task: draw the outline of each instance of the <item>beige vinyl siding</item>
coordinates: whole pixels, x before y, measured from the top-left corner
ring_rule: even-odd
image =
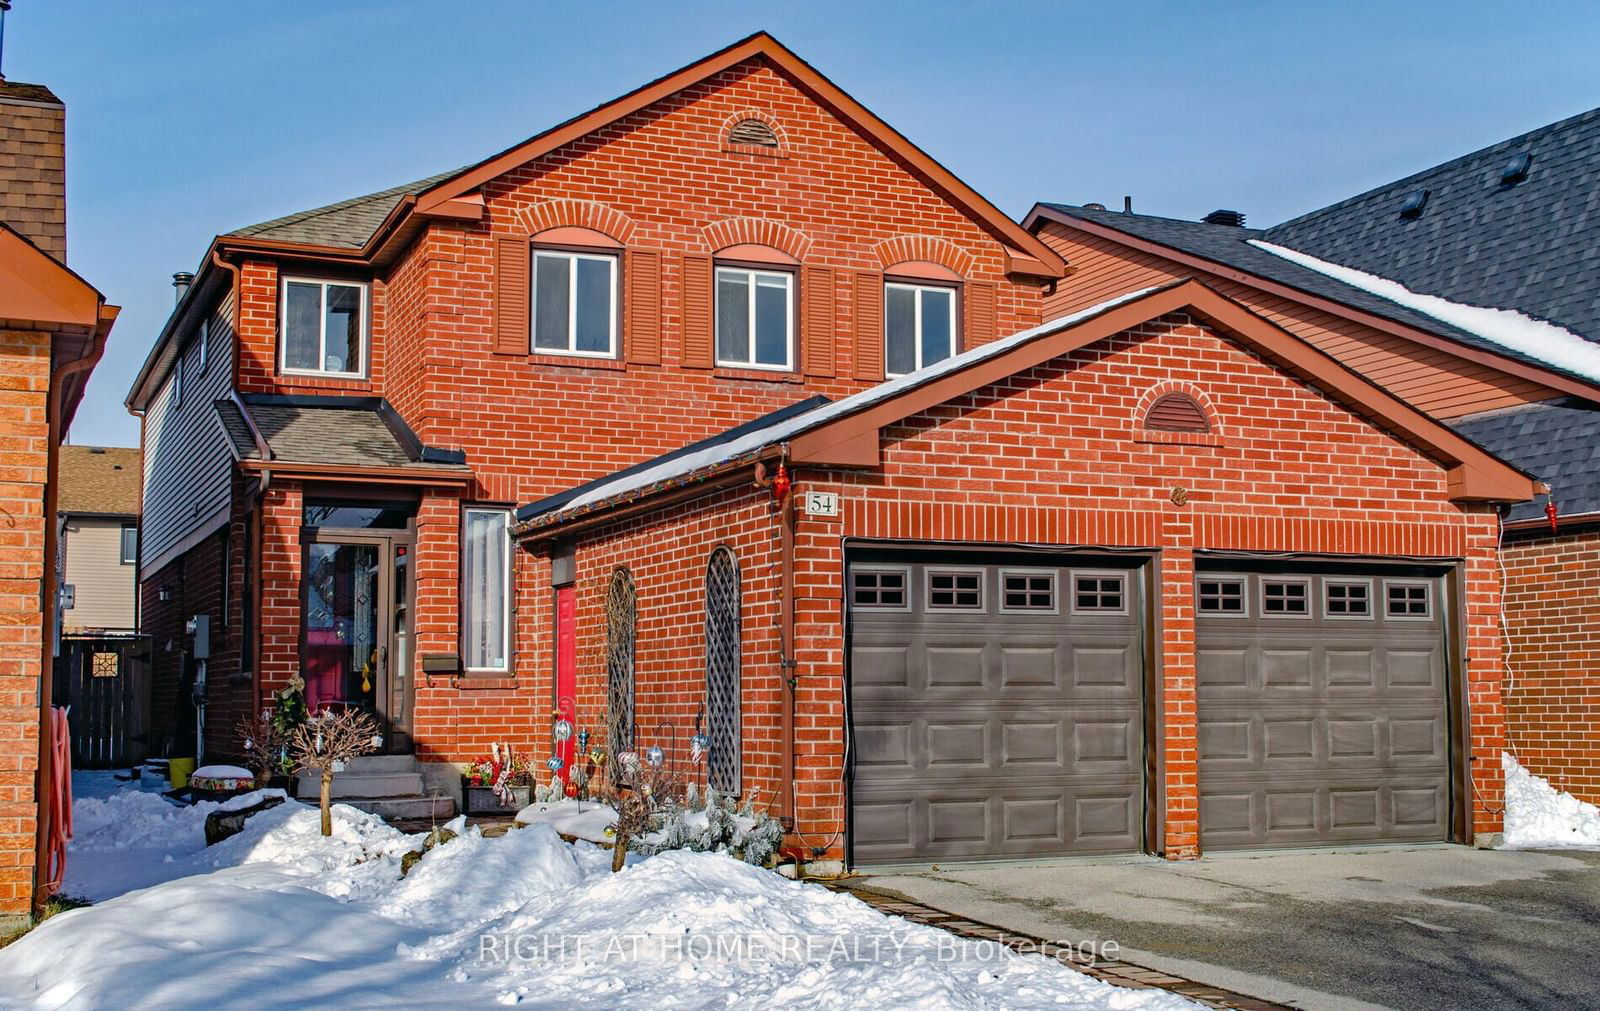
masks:
[[[173,408],[174,381],[171,375],[150,406],[144,420],[144,473],[140,555],[143,571],[154,572],[169,560],[185,540],[204,535],[227,519],[232,461],[213,403],[229,393],[236,342],[232,326],[232,296],[230,292],[221,298],[210,315],[205,371],[199,371],[194,347],[195,331],[185,334],[185,345],[178,367],[184,369],[181,402]]]
[[[70,633],[83,630],[136,631],[136,565],[120,561],[122,528],[135,522],[133,517],[68,516],[63,537],[64,583],[74,587],[74,607],[63,612],[63,632]]]

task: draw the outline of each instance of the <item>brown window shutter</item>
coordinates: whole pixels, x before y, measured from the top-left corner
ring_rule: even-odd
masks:
[[[804,338],[804,370],[807,375],[830,377],[835,375],[835,348],[837,337],[835,306],[836,293],[834,270],[827,268],[807,267],[803,270],[801,282],[805,305]]]
[[[883,287],[883,274],[876,272],[860,272],[855,275],[854,294],[854,333],[856,378],[868,381],[881,381],[884,377],[884,339],[882,313]]]
[[[682,258],[682,341],[681,364],[687,368],[712,368],[714,364],[713,329],[712,257],[704,254],[684,254]]]
[[[964,286],[965,312],[965,327],[963,350],[980,346],[995,339],[995,309],[996,289],[994,284],[989,282],[969,282]]]
[[[625,256],[626,290],[624,312],[626,323],[626,357],[628,361],[641,364],[659,364],[661,360],[660,341],[660,265],[661,255],[658,251],[630,249]]]
[[[526,355],[530,350],[529,308],[530,294],[529,261],[529,241],[524,238],[497,238],[495,244],[495,312],[494,351],[499,354]]]

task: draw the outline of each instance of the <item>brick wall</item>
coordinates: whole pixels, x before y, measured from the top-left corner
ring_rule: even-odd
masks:
[[[1506,628],[1509,646],[1506,680],[1507,735],[1511,751],[1527,769],[1587,802],[1600,803],[1600,653],[1600,526],[1590,525],[1551,536],[1544,532],[1509,536],[1504,547]]]
[[[65,107],[40,86],[0,82],[0,218],[60,262],[66,263],[65,143]]]
[[[0,321],[0,509],[5,521],[0,526],[0,924],[27,917],[33,891],[38,813],[36,787],[39,751],[40,698],[45,627],[41,603],[46,527],[44,495],[49,465],[47,401],[50,376],[51,334],[10,328]]]
[[[230,691],[229,680],[238,670],[238,542],[231,537],[232,527],[224,526],[141,583],[143,630],[151,639],[151,753],[193,756],[193,711],[188,698],[197,671],[192,641],[185,624],[198,614],[211,618],[211,656],[207,663],[207,757],[234,757],[230,731],[242,709]],[[229,601],[229,621],[224,621],[224,575],[233,581],[233,595]],[[167,587],[168,600],[160,600],[161,587]],[[234,554],[231,563],[225,563],[225,551]]]
[[[1199,851],[1192,576],[1196,549],[1462,558],[1467,593],[1466,631],[1475,779],[1473,823],[1477,831],[1497,831],[1501,788],[1497,760],[1503,737],[1494,513],[1449,503],[1443,469],[1237,346],[1178,316],[1114,338],[912,417],[885,432],[883,466],[871,471],[802,471],[798,486],[839,492],[842,516],[797,520],[797,817],[806,842],[840,851],[844,746],[842,588],[845,538],[1140,547],[1157,550],[1165,820],[1161,848],[1170,857],[1193,857]],[[658,715],[688,727],[703,693],[703,566],[717,543],[734,544],[745,574],[745,727],[747,783],[766,790],[775,782],[777,705],[776,526],[762,490],[745,488],[716,494],[584,537],[579,544],[580,713],[593,725],[604,708],[604,679],[591,657],[600,639],[600,602],[613,567],[623,563],[633,572],[639,595],[638,691],[641,735],[649,738]],[[1138,429],[1136,407],[1154,387],[1184,384],[1213,406],[1215,437],[1206,444],[1161,441]],[[548,693],[548,648],[536,656],[535,675]],[[1168,497],[1176,484],[1190,492],[1183,506]]]

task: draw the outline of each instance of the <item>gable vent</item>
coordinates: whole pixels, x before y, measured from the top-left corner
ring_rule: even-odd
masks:
[[[755,119],[745,119],[734,125],[728,135],[728,142],[774,149],[779,147],[779,140],[771,127],[762,121]]]
[[[1235,227],[1244,227],[1246,217],[1244,213],[1235,210],[1223,209],[1217,209],[1207,215],[1201,220],[1205,223]]]
[[[1429,198],[1430,191],[1426,189],[1419,189],[1408,194],[1403,201],[1398,215],[1405,220],[1412,220],[1421,216]]]
[[[1180,392],[1161,396],[1152,404],[1146,416],[1145,425],[1147,429],[1164,431],[1205,433],[1210,431],[1209,420],[1204,411],[1194,399]]]
[[[1532,156],[1531,152],[1521,152],[1514,155],[1502,166],[1500,177],[1501,185],[1512,185],[1527,178],[1531,166]]]

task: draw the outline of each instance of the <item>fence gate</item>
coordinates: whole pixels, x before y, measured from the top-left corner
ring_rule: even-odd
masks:
[[[54,665],[53,704],[68,707],[73,768],[110,768],[128,766],[143,760],[149,754],[150,684],[150,638],[144,637],[63,638]]]

